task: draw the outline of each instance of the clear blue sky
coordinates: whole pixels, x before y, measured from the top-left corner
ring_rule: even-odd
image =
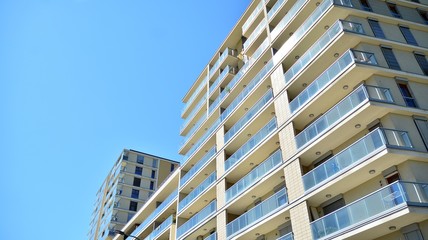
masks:
[[[215,0],[211,1],[191,0],[185,1],[109,0],[0,0],[0,148],[1,152],[0,183],[0,238],[6,240],[49,239],[74,240],[86,239],[96,191],[123,148],[130,148],[181,161],[177,152],[180,144],[179,129],[181,124],[180,113],[183,106],[181,99],[251,1]]]

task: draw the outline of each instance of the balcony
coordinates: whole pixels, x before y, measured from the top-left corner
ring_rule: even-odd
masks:
[[[232,138],[235,134],[245,126],[259,111],[273,98],[273,94],[271,89],[266,92],[266,94],[249,110],[248,110],[246,114],[240,119],[225,133],[224,138],[224,142],[228,142],[228,140]]]
[[[212,84],[209,88],[209,94],[210,96],[217,87],[226,77],[229,73],[233,73],[233,71],[234,69],[228,65],[228,67],[227,65],[220,74]]]
[[[193,177],[194,177],[197,172],[203,167],[204,167],[207,162],[215,155],[216,151],[216,147],[214,146],[187,172],[180,180],[180,187],[182,187]]]
[[[178,195],[178,190],[176,189],[147,217],[132,233],[131,235],[137,236],[142,232],[148,227],[149,227],[151,223],[155,220],[157,216],[163,212],[167,207],[171,205]],[[125,240],[131,240],[131,237],[129,237]]]
[[[171,214],[168,218],[157,227],[156,227],[150,235],[143,239],[146,240],[154,240],[157,238],[174,223],[174,216],[172,215]]]
[[[250,139],[244,144],[232,155],[225,161],[225,172],[226,172],[232,167],[239,163],[243,158],[245,156],[265,139],[273,132],[277,129],[277,127],[276,118],[274,117]]]
[[[277,240],[294,240],[293,233],[291,232],[287,234],[276,239]]]
[[[203,239],[206,240],[217,240],[217,235],[215,231],[214,233],[210,235]]]
[[[256,224],[284,207],[288,204],[288,199],[286,189],[284,188],[273,195],[256,206],[246,212],[226,225],[226,230],[227,238],[229,239],[248,228]]]
[[[389,129],[380,128],[370,133],[357,141],[347,148],[343,150],[322,164],[318,166],[303,176],[304,189],[307,191],[312,188],[315,188],[336,176],[352,168],[356,165],[366,160],[375,154],[386,148],[390,148],[413,149],[410,139],[407,132]]]
[[[279,149],[245,176],[228,189],[226,191],[226,203],[232,200],[246,190],[251,187],[251,186],[269,173],[282,163],[282,157],[281,150]]]
[[[342,56],[317,78],[305,89],[296,97],[290,102],[290,110],[293,115],[296,112],[315,97],[331,83],[335,80],[356,63],[360,63],[373,65],[377,65],[377,62],[373,54],[366,53],[354,50],[349,50],[344,54]],[[365,55],[367,57],[362,57]]]
[[[211,201],[209,204],[196,214],[179,227],[177,229],[177,239],[181,239],[192,230],[194,230],[201,225],[204,221],[213,216],[216,211],[216,200]]]
[[[217,128],[220,124],[221,123],[220,119],[218,119],[214,121],[214,122],[211,126],[199,139],[187,152],[183,160],[183,166],[186,162],[193,154],[205,141]]]
[[[275,59],[281,59],[286,56],[309,31],[328,10],[334,5],[349,7],[353,6],[349,0],[339,1],[331,0],[327,0],[322,2],[296,31],[286,41],[275,55]],[[273,39],[277,38],[282,31],[291,21],[295,16],[307,2],[306,0],[299,0],[290,10],[281,21],[277,26],[271,33],[272,40]],[[325,46],[325,43],[321,43],[321,46]]]
[[[285,0],[278,0],[274,5],[269,11],[267,15],[268,20],[270,21],[274,15],[275,15],[283,4],[284,2],[285,4]]]
[[[335,211],[327,215],[312,222],[311,227],[314,239],[321,239],[332,238],[339,235],[344,232],[348,232],[365,225],[370,224],[377,220],[384,222],[386,217],[410,206],[421,207],[428,207],[428,184],[398,181],[382,188]]]
[[[297,148],[301,149],[308,144],[348,116],[358,108],[365,103],[369,101],[373,101],[389,103],[395,103],[389,90],[389,89],[379,87],[371,86],[361,85],[345,98],[324,114],[307,127],[295,137]]]
[[[263,8],[263,1],[261,1],[256,7],[249,17],[248,17],[246,21],[242,26],[242,33],[245,33],[251,25],[252,24],[254,20],[262,10]]]
[[[208,176],[205,180],[192,191],[183,199],[179,202],[178,206],[179,212],[180,212],[195,199],[203,194],[203,192],[211,186],[213,185],[213,184],[216,180],[216,172],[213,172],[212,174]]]
[[[206,115],[202,115],[198,120],[192,127],[188,132],[184,138],[183,137],[182,146],[183,148],[196,131],[197,130],[198,130],[202,123],[207,119]]]
[[[285,72],[284,77],[286,83],[290,82],[312,62],[323,50],[327,48],[328,45],[342,33],[345,31],[350,32],[361,34],[364,34],[363,27],[359,24],[347,21],[343,21],[339,20],[332,26],[329,29],[325,34],[321,36],[319,40],[313,44],[309,50],[307,51]],[[328,74],[332,75],[330,72],[334,71],[334,69],[330,69]],[[378,64],[375,61],[374,64]]]
[[[209,77],[211,78],[214,74],[215,71],[219,69],[219,68],[225,59],[226,59],[228,55],[235,56],[237,51],[232,49],[226,48],[224,52],[221,54],[219,58],[210,69],[209,72]]]
[[[194,107],[191,113],[190,113],[184,121],[182,126],[181,127],[180,132],[183,133],[183,132],[188,126],[190,122],[195,116],[196,114],[203,105],[206,104],[206,96],[205,96],[198,102],[195,108]],[[203,115],[202,117],[204,117]]]
[[[196,97],[202,89],[206,86],[207,80],[208,79],[206,76],[198,86],[197,88],[193,93],[189,99],[186,103],[181,113],[182,117],[184,114],[193,102],[194,101]]]
[[[259,24],[254,30],[248,38],[243,44],[243,49],[246,50],[247,50],[250,45],[254,43],[254,42],[257,38],[262,32],[262,31],[266,29],[267,25],[267,23],[266,19],[263,19]]]

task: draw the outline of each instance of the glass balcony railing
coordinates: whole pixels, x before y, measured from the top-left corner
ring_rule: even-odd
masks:
[[[277,240],[294,240],[294,237],[292,232],[289,233],[276,239]]]
[[[243,44],[243,49],[245,49],[246,50],[256,39],[261,33],[265,28],[266,30],[267,23],[266,19],[263,19],[259,24],[254,30],[248,38]]]
[[[301,108],[315,96],[336,79],[344,72],[348,70],[350,66],[356,63],[361,63],[354,55],[360,55],[360,52],[355,50],[349,50],[326,70],[295,98],[290,102],[290,110],[292,114]],[[373,65],[378,65],[373,54],[372,56],[372,61],[368,64]],[[367,64],[367,61],[362,63]]]
[[[216,146],[213,146],[195,165],[183,176],[181,177],[180,182],[180,187],[184,186],[204,165],[215,155],[216,151]]]
[[[230,114],[238,105],[256,86],[266,75],[273,67],[273,62],[269,61],[257,74],[247,85],[241,92],[229,105],[223,112],[220,117],[223,120],[227,118]]]
[[[394,103],[392,96],[389,89],[378,87],[361,85],[345,98],[328,111],[322,116],[316,120],[295,137],[296,141],[297,148],[299,149],[311,142],[317,137],[326,131],[346,117],[356,109],[363,104],[368,101],[377,101],[390,103]]]
[[[232,186],[226,190],[226,202],[233,200],[237,196],[246,190],[256,182],[262,178],[270,172],[275,169],[275,167],[282,163],[282,157],[281,150],[279,149],[264,161],[237,182]]]
[[[271,39],[276,39],[280,33],[291,21],[297,14],[297,12],[301,10],[303,6],[309,0],[298,0],[288,12],[280,21],[277,25],[271,32]]]
[[[222,82],[227,75],[229,73],[230,73],[232,68],[228,65],[228,67],[227,65],[220,74],[209,88],[209,94],[213,94],[212,93],[217,86]]]
[[[234,50],[227,48],[226,48],[224,52],[221,54],[219,58],[210,69],[209,72],[209,74],[210,78],[211,78],[215,71],[218,70],[218,69],[223,61],[227,58],[228,55],[235,55],[235,50]]]
[[[284,207],[288,204],[288,199],[286,189],[284,188],[265,200],[246,212],[226,225],[226,232],[227,238],[231,238],[231,237],[261,221],[273,213]]]
[[[242,77],[253,64],[260,56],[263,52],[269,45],[268,39],[265,39],[264,41],[253,54],[249,59],[247,59],[245,63],[234,77],[227,85],[224,89],[220,94],[209,107],[209,113],[211,113],[218,105],[229,93],[236,85],[241,79]]]
[[[212,232],[212,234],[205,238],[203,239],[206,240],[217,240],[217,235],[215,231],[213,234]]]
[[[158,215],[164,211],[165,211],[166,207],[169,206],[178,195],[178,189],[176,189],[147,217],[132,233],[131,235],[137,236],[145,229],[150,226],[150,225],[155,219]],[[129,237],[125,239],[127,240],[131,240],[133,238]]]
[[[263,1],[261,1],[256,7],[249,17],[248,17],[246,21],[243,25],[242,28],[242,32],[245,33],[251,24],[261,11],[263,8]]]
[[[209,136],[213,133],[220,124],[220,119],[218,119],[214,121],[214,122],[211,126],[194,145],[190,148],[186,154],[184,159],[183,160],[183,164],[188,160],[191,155],[202,145],[208,137]]]
[[[339,234],[343,231],[357,225],[362,225],[369,222],[373,219],[391,212],[398,208],[402,207],[415,205],[420,206],[428,206],[428,184],[397,181],[343,207],[327,215],[312,222],[311,225],[312,232],[315,239],[319,239],[336,234]]]
[[[193,102],[196,97],[202,89],[206,86],[207,80],[209,78],[205,77],[191,96],[185,105],[183,109],[181,114],[183,114],[189,107]]]
[[[322,164],[318,166],[303,176],[304,189],[307,190],[319,185],[329,179],[367,159],[374,154],[388,147],[412,149],[413,147],[407,132],[381,128],[371,132],[334,156]]]
[[[209,203],[209,204],[183,224],[179,227],[177,229],[177,238],[179,239],[191,230],[210,217],[216,212],[216,199]]]
[[[225,161],[225,171],[228,171],[231,167],[235,165],[254,148],[268,136],[274,131],[278,128],[277,127],[276,118],[275,117],[270,120],[270,121],[245,143],[233,154]]]
[[[181,211],[190,203],[197,197],[199,196],[216,181],[216,173],[215,171],[209,175],[204,181],[189,193],[185,198],[180,201],[178,207],[179,211]]]
[[[150,235],[143,239],[146,240],[154,240],[162,233],[172,225],[174,220],[174,216],[172,215],[171,214],[168,218],[157,227],[156,227]]]
[[[184,138],[183,137],[182,146],[186,144],[189,139],[191,138],[196,131],[202,124],[206,119],[207,118],[206,115],[202,115],[196,123],[191,128]]]
[[[184,129],[194,117],[201,107],[205,104],[206,104],[206,96],[204,96],[197,104],[196,106],[184,121],[182,125],[180,130],[183,131]]]
[[[329,9],[334,5],[339,5],[349,7],[353,6],[349,0],[340,1],[330,0],[325,0],[318,6],[310,16],[294,33],[282,46],[279,50],[275,55],[275,57],[280,59],[290,52],[292,48],[297,45],[298,41],[302,39],[304,35],[306,35],[313,26],[327,11]],[[300,0],[293,6],[289,13],[285,16],[283,20],[288,21],[282,26],[281,30],[275,31],[280,26],[282,21],[278,24],[277,28],[273,30],[271,35],[274,40],[277,34],[289,23],[294,16],[295,13],[301,9],[299,8],[306,3],[306,0]],[[321,46],[324,47],[325,43],[320,42]],[[293,15],[289,15],[293,13],[294,11]]]
[[[284,77],[286,84],[292,80],[304,69],[338,36],[344,31],[351,31],[344,27],[347,27],[351,25],[355,26],[359,26],[361,27],[353,27],[356,29],[363,29],[360,24],[343,21],[338,21],[330,27],[328,31],[322,35],[320,39],[312,45],[310,49],[303,54],[301,58],[300,58],[285,72]],[[364,34],[364,32],[357,32],[361,34]],[[330,72],[336,69],[333,68]]]
[[[274,14],[275,15],[278,11],[281,6],[282,6],[285,1],[286,0],[278,0],[269,11],[267,15],[268,20],[270,21]]]
[[[243,126],[247,124],[249,120],[253,118],[253,116],[257,113],[273,98],[273,94],[271,89],[269,89],[264,96],[260,99],[258,101],[251,109],[247,111],[245,115],[240,119],[225,133],[224,138],[224,142],[226,142],[238,132]]]

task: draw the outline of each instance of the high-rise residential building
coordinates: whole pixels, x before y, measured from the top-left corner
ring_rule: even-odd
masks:
[[[151,239],[217,239],[296,240],[317,239],[396,239],[417,240],[428,239],[428,38],[428,0],[318,0],[253,0],[250,5],[184,97],[183,124],[181,131],[184,141],[178,152],[184,156],[180,167],[154,194],[137,214],[122,229],[125,236],[116,235],[114,240]]]
[[[98,191],[96,195],[96,199],[88,236],[89,240],[99,240],[112,239],[116,230],[120,230],[142,207],[158,188],[169,176],[173,171],[179,167],[178,162],[138,151],[125,149],[120,155]]]

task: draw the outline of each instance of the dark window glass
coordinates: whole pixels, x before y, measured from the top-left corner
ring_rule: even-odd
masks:
[[[128,160],[128,156],[124,155],[123,158],[123,160]]]
[[[133,186],[135,186],[140,187],[141,183],[141,179],[139,178],[134,177]]]
[[[334,202],[324,207],[323,206],[323,211],[324,215],[326,215],[344,206],[345,206],[345,202],[343,198],[341,198]]]
[[[154,170],[152,170],[151,174],[151,178],[155,178],[156,174],[156,171]]]
[[[131,197],[134,198],[138,199],[139,197],[139,190],[135,189],[132,189]]]
[[[137,211],[138,203],[133,201],[130,201],[129,210],[132,211]]]
[[[157,168],[158,163],[158,159],[153,159],[152,166],[152,167]]]
[[[406,106],[411,107],[415,107],[416,109],[417,105],[416,102],[407,84],[405,83],[398,83],[398,86],[405,102]]]
[[[381,47],[382,52],[389,67],[389,68],[397,70],[401,70],[401,69],[395,56],[391,48]]]
[[[418,63],[421,68],[421,69],[425,75],[428,75],[428,62],[425,55],[415,53],[414,55]]]
[[[141,167],[136,166],[135,170],[135,174],[140,175],[142,175],[143,168]]]
[[[379,21],[369,19],[368,21],[371,28],[374,34],[374,36],[375,36],[379,38],[385,38],[384,32],[383,31],[378,22]]]
[[[396,4],[391,3],[387,3],[387,5],[393,17],[400,18],[402,18],[401,15],[398,10]]]
[[[150,190],[154,190],[154,183],[152,180],[150,183]]]
[[[366,11],[370,11],[371,13],[372,9],[367,0],[360,0],[361,5],[362,9]]]
[[[172,164],[171,163],[170,172],[174,171],[175,167],[175,166],[176,165]]]
[[[144,164],[144,156],[138,155],[137,158],[137,163]]]
[[[401,26],[399,27],[405,39],[408,44],[416,45],[416,46],[418,45],[415,38],[414,37],[412,33],[409,28]]]
[[[428,12],[423,10],[418,9],[418,12],[422,19],[424,20],[425,24],[428,24]]]

